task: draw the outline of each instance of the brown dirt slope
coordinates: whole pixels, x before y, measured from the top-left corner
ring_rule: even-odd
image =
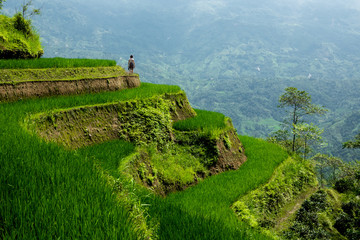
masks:
[[[123,76],[104,78],[72,80],[45,81],[28,81],[20,82],[15,84],[11,83],[0,83],[0,101],[14,101],[22,99],[58,95],[66,95],[88,93],[107,91],[114,91],[129,88],[140,87],[140,80],[138,75],[123,75]]]

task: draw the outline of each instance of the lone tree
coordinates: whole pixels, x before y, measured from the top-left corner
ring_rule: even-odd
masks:
[[[317,170],[318,175],[321,186],[322,187],[326,186],[324,184],[328,184],[332,185],[336,183],[336,181],[340,179],[342,174],[342,169],[352,167],[343,162],[340,158],[319,153],[314,156],[311,159],[314,163]]]
[[[298,90],[294,87],[289,87],[285,89],[285,93],[281,95],[279,99],[279,103],[278,107],[283,108],[287,108],[290,110],[286,110],[290,115],[284,120],[284,124],[289,127],[292,131],[292,151],[295,152],[296,140],[296,126],[299,124],[304,122],[303,117],[307,115],[312,115],[317,114],[322,115],[327,111],[325,108],[312,104],[311,96],[307,92]]]
[[[23,3],[21,7],[21,11],[22,16],[24,19],[28,19],[33,16],[36,15],[40,15],[40,9],[34,8],[32,6],[32,0],[28,0],[28,1]]]
[[[322,138],[321,135],[323,132],[323,130],[312,124],[302,123],[303,124],[294,125],[294,134],[300,138],[301,140],[302,147],[303,151],[303,158],[306,159],[308,152],[309,154],[312,150],[312,149],[310,145],[316,143],[321,142]]]

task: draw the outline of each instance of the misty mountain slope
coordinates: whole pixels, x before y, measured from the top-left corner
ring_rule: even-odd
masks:
[[[141,81],[179,85],[186,91],[192,105],[197,108],[219,111],[232,118],[235,126],[240,133],[263,138],[276,128],[285,115],[276,107],[279,95],[283,93],[285,87],[292,86],[308,92],[313,98],[313,102],[324,106],[330,110],[326,117],[322,120],[321,125],[339,127],[335,119],[339,121],[360,111],[359,99],[360,85],[360,71],[358,67],[360,63],[360,4],[354,0],[344,2],[337,0],[329,2],[324,0],[310,1],[261,0],[256,2],[228,0],[169,1],[161,0],[154,2],[139,0],[108,1],[104,2],[79,0],[70,2],[56,0],[52,1],[34,0],[34,6],[42,6],[42,16],[32,19],[42,38],[46,57],[71,57],[108,58],[117,60],[120,65],[126,66],[128,56],[134,53],[137,66],[136,71],[141,75]],[[10,14],[14,3],[8,1],[3,11]],[[341,145],[342,138],[337,138],[331,145]]]

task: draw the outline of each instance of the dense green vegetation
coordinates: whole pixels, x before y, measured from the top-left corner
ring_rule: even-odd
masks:
[[[348,148],[353,149],[360,148],[360,133],[358,133],[355,137],[355,139],[351,141],[346,142],[343,144],[343,148]]]
[[[239,226],[243,229],[248,229],[247,225],[241,224],[233,214],[229,206],[238,196],[267,181],[271,175],[274,168],[288,156],[278,147],[260,140],[245,137],[241,137],[247,150],[248,160],[238,171],[231,171],[205,180],[198,185],[183,192],[171,195],[165,199],[154,196],[120,178],[121,174],[116,170],[122,158],[133,151],[133,146],[118,141],[87,148],[80,151],[67,151],[53,144],[47,144],[35,136],[30,135],[21,125],[27,115],[52,109],[146,97],[167,92],[179,92],[179,88],[174,86],[154,85],[144,83],[139,89],[88,95],[64,97],[56,97],[0,104],[2,114],[0,120],[2,145],[0,149],[2,170],[1,175],[1,235],[7,238],[51,237],[102,238],[122,238],[131,239],[136,236],[136,232],[140,234],[146,232],[144,229],[154,229],[155,223],[159,220],[158,233],[160,238],[167,239],[171,238],[188,239],[200,238],[207,239],[212,236],[225,239],[253,236],[258,239],[266,237],[251,230],[237,230]],[[142,204],[150,204],[149,213],[152,220],[148,220],[149,227],[138,227],[139,222],[125,220],[133,211],[129,213],[128,206],[136,206],[136,199],[140,199]],[[130,203],[117,201],[114,194],[118,191],[113,189],[126,189],[125,193],[117,193],[127,196],[137,193],[135,198],[128,197]],[[108,183],[109,178],[118,179],[120,188]],[[113,152],[112,148],[117,148],[118,153],[104,155],[103,149],[110,149],[106,152]],[[253,173],[262,171],[261,177]],[[144,216],[140,210],[136,216]],[[248,179],[244,185],[243,179]],[[180,233],[178,229],[184,229]],[[147,233],[149,237],[153,233]],[[142,226],[147,223],[141,222]]]
[[[193,180],[195,174],[208,175],[206,169],[186,152],[188,149],[161,144],[145,149],[127,142],[114,141],[73,151],[65,150],[53,143],[47,144],[26,130],[24,119],[35,113],[115,101],[146,98],[167,92],[178,92],[180,88],[171,86],[144,84],[140,89],[121,92],[41,99],[0,105],[0,142],[6,142],[0,146],[0,191],[0,238],[99,238],[152,239],[266,239],[274,236],[262,228],[272,228],[291,204],[302,205],[295,214],[290,214],[289,227],[282,237],[305,239],[358,239],[360,235],[359,186],[359,163],[348,166],[335,157],[318,154],[312,159],[318,171],[322,188],[334,186],[336,190],[320,189],[303,202],[296,196],[307,197],[315,190],[314,174],[310,162],[284,167],[281,163],[288,158],[286,151],[274,144],[248,137],[241,137],[249,160],[239,169],[198,181],[197,185],[163,198],[137,184],[127,170],[131,169],[152,184],[155,175],[167,178],[174,185],[185,186]],[[264,137],[277,129],[283,116],[276,108],[277,97],[285,87],[291,86],[308,91],[316,102],[327,107],[329,112],[325,119],[305,118],[325,128],[325,139],[329,146],[318,151],[345,156],[347,161],[357,159],[360,149],[352,151],[341,149],[343,141],[344,147],[357,148],[359,133],[359,74],[354,65],[360,62],[357,45],[360,28],[356,21],[359,10],[353,2],[344,4],[339,0],[325,4],[321,1],[288,3],[284,0],[273,2],[260,1],[255,4],[232,0],[225,3],[211,2],[177,2],[170,12],[163,7],[164,0],[155,3],[144,3],[135,10],[119,2],[100,3],[90,0],[84,5],[80,2],[69,4],[55,1],[48,3],[48,17],[38,21],[49,56],[112,58],[125,66],[129,50],[138,57],[137,68],[147,82],[178,84],[186,90],[194,106],[223,113],[233,118],[236,128],[243,134]],[[36,58],[43,54],[38,37],[30,22],[18,13],[12,18],[0,16],[0,55],[6,58]],[[55,77],[42,69],[30,69],[54,60],[45,59],[27,67],[28,62],[6,62],[6,70],[0,68],[0,82],[11,82],[14,78],[24,81],[32,79],[69,79],[74,76],[112,76],[126,71],[113,65],[94,72],[92,68],[74,66],[62,59],[63,67],[53,66],[58,72]],[[181,131],[202,131],[195,135],[206,142],[213,132],[218,132],[229,119],[220,113],[197,110],[197,117],[174,124],[175,136],[178,140],[191,142],[192,135],[180,135]],[[293,135],[292,148],[293,153],[296,140],[305,160],[308,153],[306,131],[316,132],[312,125],[290,126]],[[157,109],[146,109],[126,116],[135,119],[134,127],[165,120],[158,119]],[[154,175],[149,175],[141,160],[151,157]],[[161,128],[155,129],[149,139],[162,140]],[[205,153],[202,147],[195,141],[190,150],[199,154]],[[50,17],[55,24],[67,26],[63,32],[48,24]],[[109,16],[101,21],[97,16]],[[3,32],[4,27],[15,31]],[[31,49],[38,46],[38,52]]]
[[[282,228],[278,226],[282,223],[281,220],[287,213],[284,209],[291,212],[295,200],[296,202],[300,195],[317,188],[318,183],[316,177],[313,165],[309,162],[289,157],[289,158],[280,165],[275,171],[270,181],[266,184],[249,193],[242,197],[232,205],[232,207],[240,219],[253,227],[270,230],[273,234],[283,235],[281,232]]]
[[[288,227],[284,232],[283,237],[289,239],[358,239],[360,235],[360,217],[359,204],[360,182],[360,162],[345,163],[338,158],[321,154],[317,154],[310,160],[315,164],[320,184],[320,188],[314,193],[303,201],[299,209],[288,223]]]
[[[116,66],[116,61],[112,60],[98,59],[79,59],[61,58],[58,57],[54,58],[45,58],[26,60],[27,59],[15,60],[0,60],[0,69],[29,69],[50,68],[68,68],[91,67],[105,67]]]
[[[43,55],[44,52],[41,45],[39,36],[32,27],[30,21],[23,18],[23,16],[19,13],[10,18],[4,15],[0,15],[0,59],[25,58],[38,58]]]
[[[290,239],[344,239],[344,237],[340,235],[338,231],[334,229],[332,225],[335,221],[340,209],[340,200],[338,194],[332,190],[328,189],[320,189],[303,202],[300,208],[297,212],[291,226],[289,228],[284,234],[285,238]]]
[[[340,213],[337,217],[333,227],[337,229],[341,234],[349,239],[359,239],[360,235],[360,201],[359,197],[360,193],[360,160],[355,163],[345,165],[340,178],[338,178],[334,185],[334,189],[341,193],[341,209]]]

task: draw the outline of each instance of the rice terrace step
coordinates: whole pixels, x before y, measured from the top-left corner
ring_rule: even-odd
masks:
[[[130,88],[139,87],[140,85],[140,80],[138,75],[132,74],[133,75],[126,74],[120,72],[115,76],[90,78],[92,77],[86,77],[78,79],[52,79],[30,80],[25,80],[6,82],[0,82],[0,101],[15,101],[21,99],[59,95],[65,95],[87,93],[91,93],[103,91],[113,91]],[[29,70],[26,71],[22,70],[22,72],[29,72]],[[67,69],[67,71],[71,71],[73,69]],[[37,71],[31,70],[33,72]]]
[[[65,95],[89,93],[104,91],[115,91],[129,88],[140,87],[140,80],[138,74],[129,74],[121,67],[116,65],[116,61],[110,60],[80,59],[49,58],[51,59],[25,60],[0,60],[0,101],[15,101],[21,99],[59,95]]]

